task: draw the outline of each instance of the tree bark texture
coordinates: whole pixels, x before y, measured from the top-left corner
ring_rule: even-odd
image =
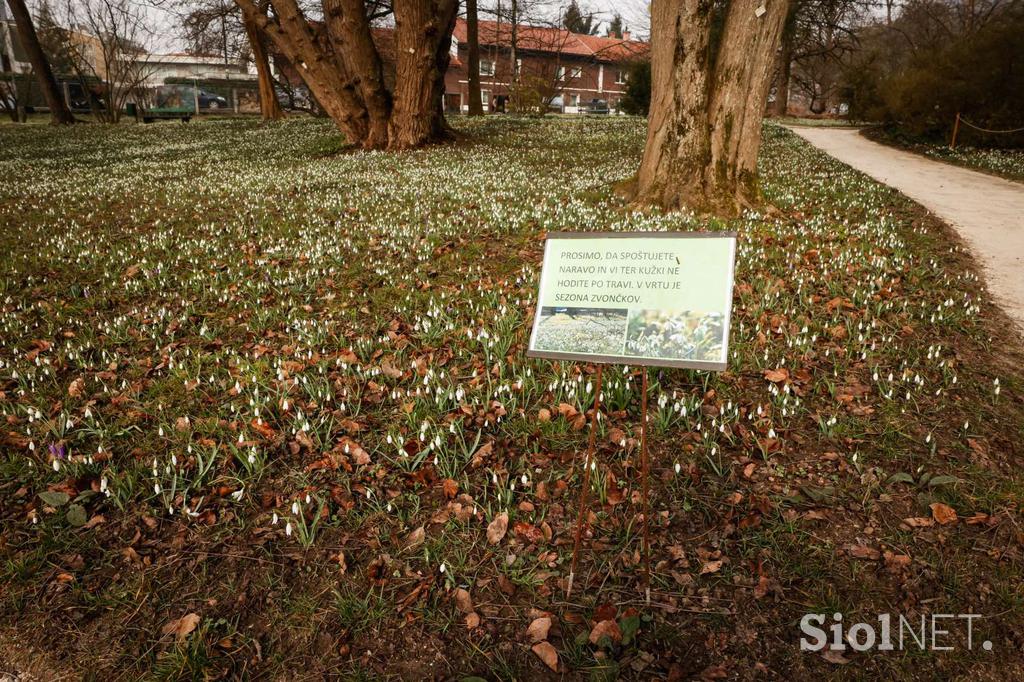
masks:
[[[269,0],[273,15],[249,0],[235,0],[245,16],[294,67],[315,98],[350,142],[368,149],[408,149],[444,139],[449,133],[443,114],[444,76],[448,63],[451,38],[459,0],[393,0],[396,78],[393,91],[389,92],[385,85],[383,62],[375,42],[363,0],[322,0],[324,23],[315,24],[308,21],[295,0]]]
[[[256,25],[247,20],[243,21],[253,55],[257,73],[258,93],[261,114],[263,121],[278,120],[284,117],[284,113],[277,98],[270,70],[269,58],[263,37]]]
[[[788,107],[794,43],[796,30],[796,8],[797,2],[794,1],[789,10],[786,21],[783,27],[775,73],[775,87],[776,97],[771,106],[771,114],[777,116],[786,116],[788,112]]]
[[[11,9],[19,39],[27,54],[51,114],[51,123],[55,125],[70,124],[74,123],[75,119],[61,93],[48,60],[38,39],[30,13],[24,0],[7,0]]]
[[[736,215],[742,208],[758,201],[756,162],[761,139],[761,124],[776,51],[790,0],[733,0],[727,4],[723,32],[715,55],[710,54],[711,0],[654,0],[652,4],[652,95],[647,143],[637,179],[636,199],[671,209],[685,207],[727,215]]]
[[[478,21],[477,0],[466,0],[466,14],[468,53],[468,114],[472,116],[479,116],[483,115],[482,97],[480,79],[479,25]]]

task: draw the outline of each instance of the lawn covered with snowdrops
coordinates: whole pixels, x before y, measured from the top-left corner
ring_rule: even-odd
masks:
[[[761,666],[791,679],[854,668],[884,677],[969,675],[1021,665],[1024,357],[1010,322],[988,299],[974,265],[948,230],[895,193],[819,153],[779,126],[766,125],[761,169],[769,210],[729,222],[631,208],[613,190],[638,167],[646,132],[642,119],[457,119],[458,142],[412,153],[362,153],[344,149],[330,122],[299,117],[272,125],[230,120],[156,125],[0,126],[0,615],[0,648],[31,640],[57,669],[137,678],[390,676],[406,679],[587,677],[748,677]],[[683,370],[650,370],[654,575],[649,606],[639,587],[639,368],[614,366],[605,375],[589,535],[571,599],[564,598],[595,367],[524,358],[546,230],[705,230],[739,231],[729,370],[719,375]],[[973,650],[819,654],[799,651],[800,615],[818,611],[876,623],[876,614],[976,613]]]

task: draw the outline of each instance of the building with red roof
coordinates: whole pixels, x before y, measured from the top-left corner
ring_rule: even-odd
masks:
[[[506,110],[508,100],[514,91],[524,92],[541,106],[570,113],[581,112],[598,99],[614,111],[627,88],[628,72],[633,61],[648,59],[649,43],[632,40],[627,32],[620,38],[578,34],[553,26],[517,25],[513,68],[512,24],[489,21],[479,21],[481,94],[485,110]],[[445,77],[445,108],[447,112],[468,112],[468,46],[466,21],[459,18],[454,29],[450,50],[450,61]],[[386,85],[392,86],[394,79],[394,35],[392,27],[375,27],[373,38],[384,64]],[[278,72],[294,85],[301,85],[301,79],[282,54],[274,54],[273,59]]]
[[[631,62],[648,58],[649,43],[632,40],[628,32],[621,38],[576,34],[559,27],[520,25],[516,28],[514,77],[512,55],[512,24],[480,20],[478,33],[480,53],[481,93],[485,109],[501,109],[514,88],[510,84],[518,82],[518,87],[532,90],[546,104],[550,102],[567,113],[576,113],[595,100],[601,100],[614,110],[625,92]],[[466,21],[459,18],[453,31],[451,60],[446,77],[445,107],[449,111],[468,111],[468,46]]]

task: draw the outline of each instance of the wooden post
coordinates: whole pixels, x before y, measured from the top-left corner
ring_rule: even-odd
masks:
[[[642,367],[641,438],[640,444],[641,459],[642,511],[643,515],[642,536],[642,547],[644,567],[643,583],[645,590],[645,597],[648,604],[650,601],[650,563],[649,520],[650,511],[649,498],[649,464],[646,433],[648,421],[648,367]]]
[[[603,365],[598,364],[595,382],[595,393],[587,453],[585,460],[583,487],[580,494],[579,507],[576,529],[574,547],[567,587],[566,596],[568,597],[571,593],[578,561],[578,557],[585,523],[584,522],[589,495],[590,481],[590,476],[596,441],[596,434],[602,384],[602,371]]]
[[[957,112],[954,127],[950,144],[950,150],[955,149],[960,123],[961,117],[960,112]]]

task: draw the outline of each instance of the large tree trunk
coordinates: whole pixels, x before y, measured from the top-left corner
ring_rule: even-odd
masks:
[[[344,46],[341,52],[347,70],[352,76],[357,86],[368,116],[368,131],[363,146],[374,149],[385,147],[388,141],[387,125],[392,112],[392,103],[390,95],[385,88],[382,62],[373,41],[370,24],[363,0],[324,0],[323,5],[328,28],[336,46]]]
[[[31,16],[24,0],[7,0],[11,8],[20,41],[29,58],[51,114],[51,123],[56,125],[74,123],[75,119],[62,96],[49,63],[38,39]]]
[[[711,5],[703,0],[654,0],[652,7],[652,96],[647,144],[637,179],[636,199],[671,209],[685,207],[735,216],[742,207],[754,204],[758,198],[756,161],[761,139],[761,123],[770,80],[772,62],[790,0],[734,0],[727,5],[723,33],[713,60],[710,53]]]
[[[775,99],[771,106],[771,113],[775,116],[786,116],[788,112],[788,107],[794,43],[796,30],[796,14],[797,4],[795,1],[789,11],[782,32],[775,72]]]
[[[257,72],[258,90],[258,97],[263,121],[278,120],[284,117],[284,113],[277,98],[271,73],[267,51],[262,35],[256,25],[247,19],[243,19],[244,26],[250,43]]]
[[[466,0],[466,14],[468,53],[468,113],[472,116],[478,116],[483,115],[482,98],[479,65],[480,61],[478,23],[477,0]]]
[[[394,111],[389,124],[389,147],[396,149],[413,148],[445,137],[448,132],[443,115],[444,76],[447,68],[451,36],[458,6],[457,0],[393,0],[396,26],[396,78],[394,96]]]
[[[313,25],[306,19],[295,0],[269,0],[273,16],[250,0],[235,0],[247,21],[252,21],[282,55],[288,59],[320,105],[334,121],[350,142],[368,149],[407,149],[443,139],[450,134],[443,115],[444,79],[459,0],[394,0],[396,80],[393,93],[385,88],[382,63],[363,0],[322,0],[325,23]]]

